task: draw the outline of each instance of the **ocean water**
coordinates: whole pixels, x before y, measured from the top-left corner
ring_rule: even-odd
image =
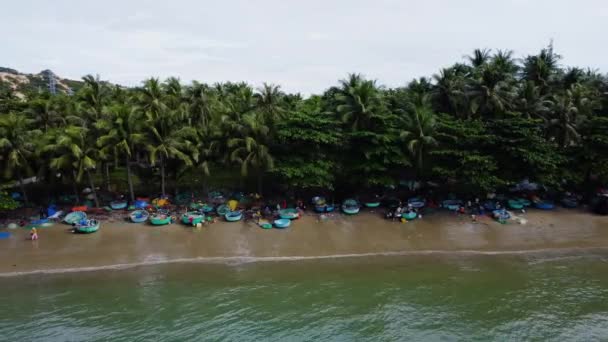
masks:
[[[574,340],[587,341],[608,339],[608,253],[539,253],[515,255],[418,255],[219,264],[185,263],[145,266],[128,269],[56,274],[43,274],[0,278],[0,340],[5,341],[440,341]]]

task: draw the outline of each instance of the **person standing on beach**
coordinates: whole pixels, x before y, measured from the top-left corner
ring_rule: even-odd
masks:
[[[33,227],[30,232],[30,240],[34,241],[37,240],[38,240],[38,236],[37,231],[35,227]]]

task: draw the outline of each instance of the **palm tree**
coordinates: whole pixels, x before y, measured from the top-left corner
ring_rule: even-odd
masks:
[[[127,104],[117,104],[108,108],[108,115],[102,120],[97,122],[96,126],[102,134],[98,139],[97,144],[101,149],[101,155],[105,157],[120,154],[124,156],[131,202],[135,200],[133,186],[131,167],[131,160],[137,146],[143,143],[145,136],[141,130],[141,119],[136,108]]]
[[[89,128],[78,126],[69,126],[55,132],[51,142],[43,148],[43,152],[49,152],[54,155],[50,163],[50,167],[55,170],[62,170],[66,171],[71,170],[75,183],[80,182],[84,174],[86,173],[94,197],[95,205],[99,208],[99,202],[97,196],[95,187],[91,172],[96,166],[96,162],[99,152],[92,140],[88,135],[92,133]]]
[[[228,147],[232,149],[230,155],[231,160],[240,164],[241,168],[241,175],[244,177],[248,175],[251,168],[255,170],[257,174],[258,186],[258,193],[263,194],[263,172],[274,169],[274,159],[270,153],[267,139],[270,129],[264,124],[264,120],[258,114],[252,113],[244,116],[242,122],[242,126],[240,131],[241,137],[233,138],[228,141]]]
[[[280,90],[280,86],[277,85],[264,83],[262,87],[260,87],[255,95],[256,103],[256,108],[263,116],[264,120],[266,120],[267,125],[272,126],[278,119],[282,118],[285,112],[281,105],[284,94]]]
[[[465,79],[453,68],[448,68],[446,69],[442,69],[439,74],[434,74],[435,85],[431,93],[439,107],[440,111],[460,116],[461,110],[466,101],[465,92]]]
[[[485,64],[490,60],[491,50],[487,49],[475,49],[472,55],[470,56],[466,56],[466,58],[469,62],[473,68],[478,68]]]
[[[380,96],[375,81],[365,80],[358,74],[351,74],[347,80],[342,80],[341,83],[342,86],[340,91],[336,96],[336,100],[338,104],[336,109],[343,122],[348,124],[353,131],[369,129],[372,123],[375,112],[380,105]]]
[[[214,103],[211,91],[207,86],[196,81],[194,81],[192,85],[186,89],[186,97],[189,108],[189,116],[191,124],[199,124],[204,127],[208,126],[213,116],[213,107]]]
[[[109,98],[109,88],[105,83],[101,81],[99,75],[95,77],[88,75],[83,77],[84,85],[81,93],[81,99],[84,105],[84,116],[86,123],[91,125],[95,122],[103,117],[103,113],[104,107],[107,103]]]
[[[504,73],[493,64],[484,64],[479,70],[476,77],[472,80],[469,86],[468,96],[471,96],[470,110],[473,115],[479,114],[485,116],[499,115],[510,109],[515,92],[510,75]]]
[[[415,161],[417,171],[419,176],[422,176],[424,168],[424,158],[430,148],[438,144],[434,136],[436,125],[435,115],[430,106],[428,99],[424,99],[421,103],[411,104],[409,109],[403,118],[404,124],[404,131],[400,134],[400,138],[406,143],[407,150]]]
[[[23,181],[23,175],[30,170],[30,164],[35,148],[34,142],[41,133],[39,130],[32,129],[33,120],[29,119],[24,115],[19,115],[14,113],[11,113],[0,116],[0,151],[4,160],[4,175],[10,178],[13,174],[17,175],[25,203],[28,204],[28,198]]]
[[[64,117],[58,111],[55,107],[52,99],[37,98],[33,100],[28,103],[28,108],[26,112],[27,115],[34,120],[37,125],[42,127],[43,132],[47,132],[51,128],[61,124],[65,124],[66,122]]]
[[[541,90],[539,86],[535,85],[535,83],[531,81],[524,81],[522,86],[520,87],[516,102],[517,109],[523,115],[528,118],[545,118],[550,108],[553,104],[549,98],[549,96],[541,94]]]
[[[537,55],[528,56],[524,59],[523,66],[523,75],[524,79],[529,80],[540,86],[542,89],[546,89],[554,76],[558,69],[558,63],[561,58],[559,54],[554,53],[552,43],[546,48],[541,50],[541,52]]]
[[[161,178],[161,191],[164,196],[166,193],[165,180],[167,159],[175,159],[181,161],[187,166],[192,166],[193,162],[189,154],[196,152],[196,146],[193,142],[196,136],[196,130],[190,126],[179,126],[175,118],[182,114],[175,111],[161,113],[154,121],[153,116],[148,115],[147,120],[147,129],[150,131],[146,141],[146,148],[149,153],[150,162],[154,164],[158,163],[160,168]]]
[[[555,96],[552,101],[553,104],[551,108],[550,115],[546,120],[547,131],[555,138],[560,146],[563,147],[571,146],[580,141],[580,135],[577,128],[578,124],[577,117],[579,110],[574,104],[570,95],[568,94],[561,96]]]

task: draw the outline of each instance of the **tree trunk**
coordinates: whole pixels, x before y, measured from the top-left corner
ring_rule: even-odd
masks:
[[[130,165],[130,161],[128,155],[126,158],[126,163],[127,177],[131,201],[134,202],[135,198],[134,199],[134,194],[132,178]]]
[[[207,178],[204,176],[203,175],[202,186],[202,194],[204,198],[207,198],[208,194]]]
[[[161,156],[160,163],[161,182],[161,192],[164,197],[165,194],[165,170],[164,161],[162,157]]]
[[[178,172],[176,169],[175,173],[174,182],[174,196],[177,197],[178,193]]]
[[[110,176],[109,167],[109,163],[104,163],[104,175],[105,173],[104,179],[104,183],[106,191],[110,192]]]
[[[29,203],[27,195],[25,188],[25,184],[24,184],[22,176],[20,170],[17,170],[17,174],[19,179],[20,188],[23,195],[24,203],[26,207]]]
[[[258,185],[257,183],[258,193],[261,197],[263,193],[263,171],[259,170],[261,171],[258,171],[258,175],[257,179]]]
[[[73,172],[73,187],[74,193],[76,200],[76,204],[80,204],[79,195],[77,183],[77,176],[75,170]]]
[[[99,207],[99,203],[94,185],[93,179],[91,175],[90,170],[87,170],[87,174],[89,181],[90,186],[92,190],[92,193],[94,197],[95,206],[98,208]]]

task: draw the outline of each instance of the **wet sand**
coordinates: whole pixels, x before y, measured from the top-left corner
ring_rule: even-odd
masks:
[[[527,223],[522,225],[512,221],[507,224],[500,224],[485,216],[472,223],[470,217],[449,213],[437,213],[412,222],[402,223],[384,220],[379,213],[368,212],[355,216],[333,215],[322,221],[317,214],[308,213],[302,219],[294,221],[289,229],[262,229],[252,223],[239,222],[235,223],[220,222],[198,229],[179,224],[161,227],[140,224],[103,222],[99,232],[87,235],[71,234],[68,226],[61,224],[39,229],[40,241],[28,241],[28,229],[11,230],[11,238],[0,241],[0,274],[4,275],[34,272],[119,267],[177,261],[217,261],[348,256],[381,254],[434,253],[512,253],[567,249],[608,248],[608,218],[595,216],[587,212],[561,209],[549,212],[532,211],[524,215]]]

